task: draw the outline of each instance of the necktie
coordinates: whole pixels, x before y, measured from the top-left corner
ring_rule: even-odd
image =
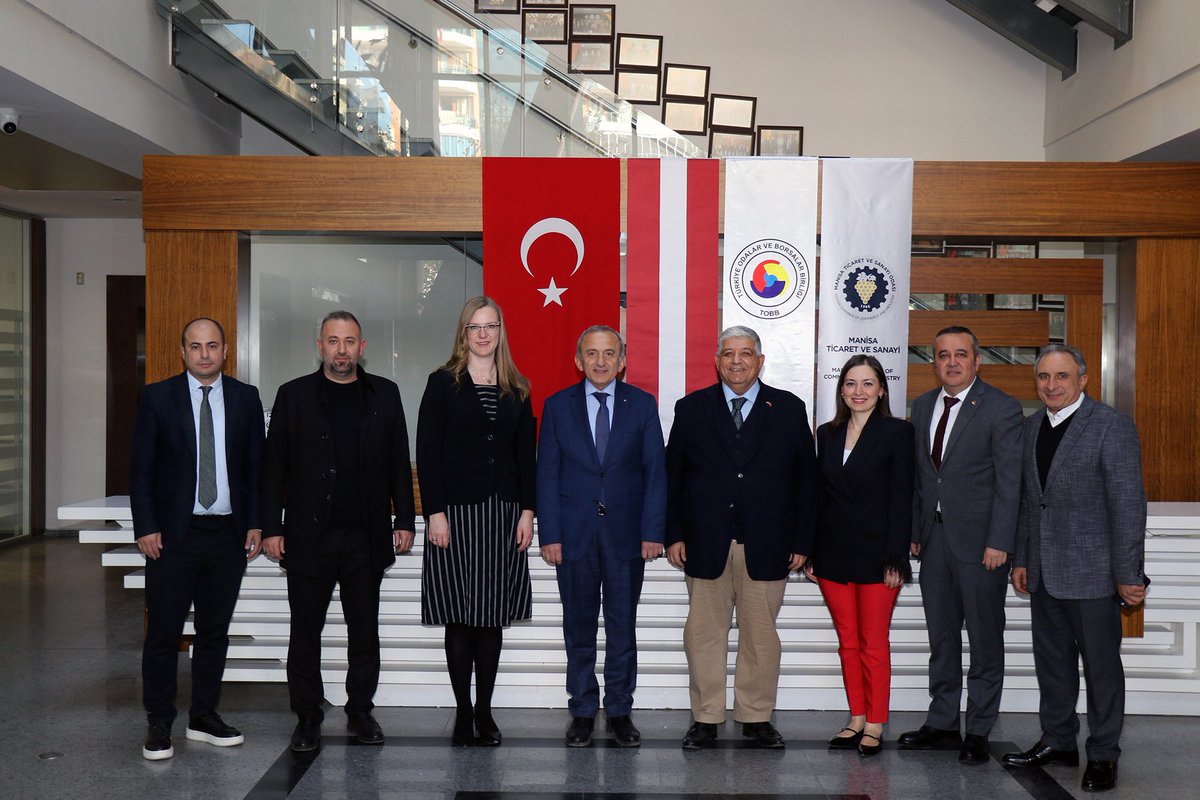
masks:
[[[740,430],[744,422],[744,419],[741,411],[742,407],[747,401],[745,397],[737,397],[732,400],[733,414],[733,421],[736,429]]]
[[[199,421],[199,464],[198,497],[200,503],[206,510],[215,504],[217,497],[215,446],[214,424],[209,397],[212,386],[202,386],[203,397],[200,408]]]
[[[944,407],[942,415],[938,422],[932,447],[931,458],[936,469],[940,470],[942,461],[943,443],[951,409],[955,404],[959,402],[959,398],[947,396],[943,398],[944,400]]]
[[[610,433],[610,422],[609,411],[606,404],[608,395],[603,392],[592,393],[599,403],[595,419],[595,445],[599,462],[603,463]]]

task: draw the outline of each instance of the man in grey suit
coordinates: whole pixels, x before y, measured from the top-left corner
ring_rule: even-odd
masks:
[[[1013,573],[1014,588],[1031,595],[1031,619],[1035,668],[1039,686],[1041,738],[1030,750],[1004,755],[1004,764],[1025,767],[1057,763],[1078,765],[1077,736],[1080,725],[1075,709],[1079,691],[1078,661],[1081,655],[1087,680],[1088,762],[1081,784],[1084,791],[1103,791],[1115,787],[1124,709],[1124,676],[1120,653],[1122,635],[1120,605],[1138,606],[1146,597],[1143,567],[1147,506],[1142,482],[1139,439],[1131,419],[1083,393],[1088,381],[1086,361],[1077,349],[1053,343],[1042,349],[1035,367],[1038,394],[1047,407],[1027,419],[1023,427],[1022,492]]]
[[[934,340],[934,370],[942,386],[914,399],[911,419],[916,431],[916,479],[912,553],[921,559],[920,584],[930,644],[929,679],[930,705],[925,723],[918,730],[906,732],[898,739],[902,748],[919,750],[960,743],[959,761],[977,765],[989,760],[988,736],[997,719],[1004,677],[1004,632],[1009,553],[1013,552],[1018,509],[1021,409],[1018,401],[976,377],[982,359],[977,338],[966,327],[954,326],[939,331]],[[965,621],[970,645],[965,736],[959,737],[959,713],[962,689],[962,628]]]

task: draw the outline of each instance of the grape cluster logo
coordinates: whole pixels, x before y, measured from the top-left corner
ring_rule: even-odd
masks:
[[[749,244],[738,253],[728,274],[728,291],[740,307],[749,314],[760,319],[780,318],[789,314],[801,305],[807,294],[811,277],[810,269],[799,250],[785,241],[776,239],[762,239]]]
[[[886,265],[876,259],[864,257],[855,259],[844,265],[838,275],[836,283],[837,291],[836,298],[839,306],[852,317],[860,319],[877,318],[885,314],[893,302],[895,294],[895,279]]]

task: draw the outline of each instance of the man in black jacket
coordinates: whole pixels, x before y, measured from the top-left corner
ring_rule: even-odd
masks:
[[[131,470],[131,502],[137,546],[146,559],[146,632],[142,661],[144,703],[150,728],[142,753],[147,760],[164,760],[174,755],[169,732],[174,719],[179,643],[189,608],[193,603],[195,632],[192,663],[192,697],[186,738],[219,746],[242,745],[243,735],[216,715],[228,644],[228,630],[247,561],[257,555],[260,547],[258,483],[263,446],[263,411],[256,388],[221,374],[226,354],[225,332],[215,320],[200,317],[184,326],[181,339],[185,372],[144,388],[135,423]]]
[[[334,587],[338,587],[348,631],[347,728],[362,744],[382,744],[384,736],[371,712],[380,670],[378,623],[380,587],[384,570],[412,546],[415,516],[407,428],[398,388],[393,382],[367,373],[357,365],[366,347],[357,318],[345,311],[334,311],[323,319],[317,344],[322,368],[280,387],[272,411],[264,462],[262,503],[264,550],[286,568],[291,622],[287,669],[291,707],[299,719],[289,746],[296,752],[313,751],[319,744],[324,693],[320,669],[321,634]]]

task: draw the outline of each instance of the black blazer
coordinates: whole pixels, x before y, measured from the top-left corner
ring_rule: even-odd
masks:
[[[487,415],[469,378],[460,386],[448,370],[441,369],[430,374],[420,407],[417,432],[416,455],[423,515],[427,518],[432,514],[446,511],[448,505],[479,503],[494,495],[505,501],[518,502],[522,510],[535,510],[536,427],[529,397],[522,401],[516,395],[499,398],[496,419]]]
[[[131,465],[131,501],[136,538],[161,531],[164,545],[169,547],[186,533],[194,507],[197,482],[196,432],[186,371],[168,379],[145,386],[141,394],[134,429]],[[256,387],[222,375],[226,461],[229,482],[231,506],[237,529],[244,531],[261,527],[259,508],[259,480],[263,449],[263,408]]]
[[[875,414],[870,417],[846,463],[842,461],[848,425],[833,428],[832,423],[821,424],[816,433],[819,472],[818,515],[813,568],[817,577],[841,583],[882,583],[886,567],[893,567],[907,580],[912,576],[908,557],[911,526],[915,466],[914,429],[907,421]]]
[[[329,521],[335,476],[335,457],[325,380],[319,371],[293,380],[279,388],[272,410],[265,451],[262,486],[263,536],[286,536],[286,550],[283,566],[300,574],[322,574],[322,550],[319,545]],[[361,439],[360,485],[364,526],[370,539],[372,567],[381,572],[395,561],[392,530],[414,530],[415,516],[407,428],[398,388],[392,381],[367,373],[360,366],[357,379],[362,382],[363,413]]]
[[[763,384],[740,433],[736,431],[720,383],[689,394],[678,401],[667,447],[668,496],[667,543],[686,542],[686,574],[705,579],[719,578],[725,568],[731,540],[738,537],[744,542],[748,574],[755,580],[779,580],[788,576],[790,554],[812,555],[815,470],[814,448],[805,403],[792,393]],[[734,455],[738,437],[743,437],[740,459]]]

